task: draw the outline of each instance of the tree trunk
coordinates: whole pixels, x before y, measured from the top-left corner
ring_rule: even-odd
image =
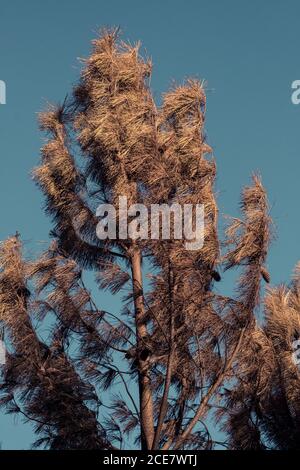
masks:
[[[138,356],[138,371],[139,389],[140,411],[141,433],[141,446],[143,450],[148,450],[152,448],[152,446],[154,435],[154,426],[153,401],[150,380],[148,373],[147,359],[145,362]],[[143,319],[144,313],[143,287],[141,264],[141,254],[139,249],[135,246],[131,259],[131,263],[133,286],[136,328],[137,342],[137,351],[140,352],[143,347],[144,339],[147,335],[147,329]]]

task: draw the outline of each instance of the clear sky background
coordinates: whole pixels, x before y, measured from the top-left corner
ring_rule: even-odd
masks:
[[[43,198],[30,179],[30,171],[38,162],[42,138],[38,129],[36,113],[44,108],[47,101],[62,101],[79,76],[80,66],[77,58],[88,56],[91,41],[102,26],[121,26],[125,38],[133,42],[140,40],[154,64],[152,86],[156,99],[174,81],[178,83],[191,76],[207,80],[207,118],[206,125],[209,144],[213,147],[218,166],[217,191],[221,215],[226,214],[237,215],[239,195],[242,186],[248,183],[252,172],[259,169],[268,192],[277,234],[268,261],[273,284],[288,280],[299,255],[300,106],[291,103],[291,83],[300,77],[300,0],[180,0],[84,0],[0,0],[0,80],[5,80],[7,87],[7,105],[0,105],[0,241],[18,231],[33,249],[40,249],[42,241],[48,241],[50,222],[42,210]],[[33,438],[30,426],[0,414],[0,440],[3,449],[29,448]],[[232,277],[226,275],[220,289],[229,291]]]

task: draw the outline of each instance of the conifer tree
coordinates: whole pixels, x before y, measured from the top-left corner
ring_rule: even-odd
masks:
[[[240,360],[236,376],[237,382],[234,388],[226,393],[226,403],[230,412],[226,411],[226,428],[230,437],[230,445],[232,449],[243,450],[258,449],[295,450],[299,449],[300,441],[300,403],[299,399],[300,379],[298,341],[300,329],[299,276],[299,268],[296,268],[294,279],[290,285],[282,285],[268,289],[264,300],[265,320],[263,325],[255,325]]]
[[[298,285],[295,280],[289,299],[282,290],[270,290],[266,298],[267,325],[258,327],[256,313],[260,303],[260,283],[270,279],[265,265],[270,238],[270,219],[266,194],[259,178],[255,175],[252,185],[244,190],[242,201],[243,220],[235,219],[228,230],[227,244],[231,247],[222,260],[218,230],[218,212],[214,189],[216,165],[205,137],[204,125],[206,100],[203,84],[195,80],[189,80],[165,93],[160,106],[155,105],[150,88],[151,63],[140,55],[139,48],[122,42],[116,30],[103,32],[94,42],[91,55],[85,60],[80,82],[62,105],[51,107],[40,115],[41,129],[46,133],[46,141],[41,151],[41,164],[32,172],[45,197],[45,208],[54,223],[49,248],[34,260],[22,256],[22,244],[18,234],[1,243],[0,251],[0,321],[4,329],[7,346],[6,363],[2,368],[1,403],[7,412],[19,414],[34,424],[38,439],[34,445],[54,449],[111,449],[126,445],[143,449],[213,449],[217,443],[209,428],[214,414],[229,431],[228,445],[234,448],[261,447],[262,441],[258,435],[259,427],[251,424],[253,416],[252,400],[261,400],[268,387],[268,373],[275,373],[267,357],[272,356],[270,342],[281,352],[274,353],[274,360],[283,353],[277,339],[278,329],[284,336],[293,327],[281,326],[280,302],[290,303],[288,309],[296,310]],[[170,237],[153,239],[141,230],[140,204],[149,209],[154,205],[204,205],[204,245],[193,250],[186,249],[187,236],[175,237],[176,220],[171,218]],[[128,205],[136,205],[136,214],[128,214],[134,236],[99,239],[97,233],[97,206],[111,203],[116,209],[117,234],[120,228],[119,196],[126,197]],[[89,270],[94,272],[100,290],[109,289],[124,304],[120,312],[105,311],[93,298],[93,290],[86,285],[84,273]],[[221,280],[219,269],[223,261],[227,269],[242,267],[243,271],[236,299],[223,296],[214,289],[214,284]],[[273,427],[266,424],[272,411],[269,403],[262,426],[271,440],[280,446],[281,438]],[[261,382],[258,389],[251,387],[254,375]],[[278,392],[275,398],[279,405],[284,396]],[[42,334],[42,325],[47,326],[48,335]],[[294,375],[299,373],[288,363]]]

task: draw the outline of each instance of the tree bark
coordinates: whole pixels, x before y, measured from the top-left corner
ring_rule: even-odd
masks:
[[[154,419],[153,400],[149,373],[149,369],[147,362],[138,357],[138,373],[139,389],[140,411],[141,435],[141,444],[142,450],[151,450],[154,436]],[[139,248],[134,247],[132,256],[131,257],[131,264],[133,287],[137,343],[137,351],[139,352],[143,349],[144,339],[147,335],[147,329],[143,318],[144,314],[143,285],[141,263],[141,254]]]

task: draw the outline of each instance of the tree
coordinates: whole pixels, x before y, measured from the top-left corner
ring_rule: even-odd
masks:
[[[234,219],[228,231],[227,243],[229,247],[224,259],[226,269],[240,267],[244,270],[238,288],[239,294],[235,300],[214,291],[214,283],[220,281],[219,266],[222,262],[218,229],[218,212],[214,191],[216,166],[204,134],[205,96],[203,84],[192,79],[164,94],[161,106],[156,106],[150,90],[151,63],[141,57],[138,46],[131,46],[119,40],[117,31],[105,31],[94,41],[91,56],[85,61],[81,78],[72,95],[59,106],[52,106],[40,116],[41,129],[47,133],[40,166],[34,170],[34,179],[45,194],[46,208],[54,223],[50,248],[35,260],[24,258],[19,234],[2,243],[0,250],[0,320],[5,330],[9,350],[3,372],[1,404],[11,413],[20,413],[35,424],[35,432],[41,436],[34,445],[55,449],[84,448],[115,448],[122,444],[124,435],[128,434],[131,446],[136,445],[143,449],[211,449],[217,444],[211,435],[210,424],[215,411],[230,431],[230,444],[235,447],[240,400],[243,373],[250,380],[250,365],[245,366],[260,337],[267,338],[267,331],[258,327],[255,314],[260,302],[260,283],[270,279],[265,267],[270,235],[270,220],[267,198],[259,177],[254,176],[252,185],[244,190],[242,201],[243,220]],[[204,205],[204,246],[191,250],[186,248],[187,234],[181,239],[175,236],[176,219],[171,217],[170,237],[154,239],[141,230],[141,204],[149,210],[155,205]],[[119,234],[121,210],[118,204],[121,195],[136,209],[128,218],[134,236],[107,238],[97,236],[98,218],[95,210],[101,204],[112,204],[116,209],[116,227]],[[108,312],[98,307],[85,283],[85,270],[94,270],[100,290],[110,289],[115,296],[125,290],[122,312]],[[256,353],[254,368],[259,369],[265,359]],[[226,411],[226,403],[239,409],[233,414]],[[43,323],[51,332],[47,335],[40,334]]]
[[[283,285],[269,289],[264,299],[265,315],[265,322],[263,326],[256,325],[251,334],[243,356],[241,357],[237,376],[238,380],[233,390],[228,391],[226,397],[227,405],[230,409],[226,426],[230,436],[230,444],[233,449],[264,449],[297,450],[300,444],[300,405],[299,396],[300,382],[299,363],[297,349],[300,327],[300,295],[299,265],[295,271],[295,276],[290,286]]]

